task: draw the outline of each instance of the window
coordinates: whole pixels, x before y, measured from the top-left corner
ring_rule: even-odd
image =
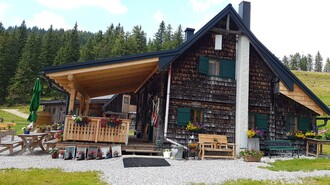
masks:
[[[124,101],[123,99],[124,104],[130,104],[129,99],[129,97],[128,96],[124,96]]]
[[[235,79],[235,65],[236,67],[235,61],[231,60],[219,59],[210,58],[203,56],[201,56],[199,60],[199,72],[210,76],[217,76],[222,78],[226,78]]]
[[[203,117],[203,113],[204,114],[202,109],[188,108],[178,108],[177,113],[177,125],[186,126],[189,121],[202,123],[204,121]]]
[[[251,113],[250,115],[249,113],[248,124],[249,129],[257,129],[261,130],[268,131],[268,115],[264,114],[257,114]]]

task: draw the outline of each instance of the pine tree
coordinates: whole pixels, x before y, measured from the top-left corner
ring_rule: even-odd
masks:
[[[326,60],[326,63],[324,68],[324,72],[329,73],[330,73],[330,61],[329,56]]]
[[[308,54],[307,57],[307,71],[312,71],[313,69],[313,58],[311,54]]]
[[[299,53],[297,53],[293,55],[290,55],[290,70],[298,70],[299,66],[298,68],[298,65],[300,61],[301,57]]]
[[[153,42],[154,44],[154,51],[158,51],[162,50],[162,45],[164,44],[165,36],[165,23],[166,22],[162,21],[159,26],[159,28],[157,32],[155,34]]]
[[[80,55],[80,47],[78,33],[78,29],[77,31],[78,26],[77,23],[76,23],[73,30],[70,30],[70,31],[66,33],[66,37],[64,45],[59,50],[55,58],[54,63],[55,65],[62,64],[75,63],[79,61]]]
[[[323,59],[319,51],[318,51],[315,57],[315,71],[318,72],[322,72],[322,63]]]
[[[49,66],[53,65],[54,61],[54,60],[59,49],[58,38],[57,40],[56,34],[53,29],[53,28],[52,24],[50,27],[43,38],[41,48],[41,53],[39,59],[42,66],[42,67]]]
[[[183,43],[183,34],[182,27],[180,24],[175,32],[174,31],[173,38],[173,44],[174,42],[173,47],[175,48],[179,46]]]
[[[35,31],[30,34],[28,38],[25,46],[23,49],[22,56],[19,62],[16,72],[15,77],[11,80],[11,84],[9,87],[9,93],[7,99],[9,102],[22,103],[28,101],[28,98],[31,97],[33,85],[38,73],[41,69],[41,65],[38,59],[39,59],[41,44],[41,37],[38,32]]]
[[[307,71],[307,57],[303,55],[302,56],[299,63],[299,69],[302,71]]]
[[[165,31],[164,36],[164,42],[162,46],[162,50],[164,50],[173,49],[174,47],[173,41],[172,38],[173,38],[172,27],[170,24],[168,24]]]
[[[282,62],[285,66],[289,68],[289,61],[287,56],[285,54],[283,58],[282,57]]]

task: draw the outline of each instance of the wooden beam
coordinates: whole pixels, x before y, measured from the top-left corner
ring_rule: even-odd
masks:
[[[132,86],[120,88],[102,89],[104,90],[100,91],[101,90],[93,92],[90,93],[91,97],[95,97],[107,95],[112,94],[124,93],[129,92],[134,92],[138,87],[138,85],[134,86],[133,84]]]
[[[218,28],[212,28],[211,31],[216,33],[225,34],[227,33],[232,34],[241,35],[244,33],[241,31],[229,30]]]
[[[124,67],[129,67],[135,65],[151,63],[158,63],[159,59],[157,56],[156,58],[152,58],[140,60],[123,62],[119,63],[104,65],[97,66],[93,67],[89,67],[77,69],[63,71],[59,72],[45,74],[49,77],[51,77],[62,76],[68,74],[69,72],[72,74],[76,74],[90,72],[102,70],[112,69]]]
[[[154,69],[148,76],[139,86],[135,91],[135,94],[144,84],[144,83],[148,81],[154,74],[155,73],[158,71],[158,67],[157,65]]]
[[[80,103],[79,108],[79,116],[82,116],[83,115],[83,111],[85,103],[85,99],[82,95],[79,99]]]
[[[78,91],[83,95],[85,99],[88,98],[90,98],[88,94],[86,92],[84,88],[82,88],[77,79],[73,74],[69,74],[68,76],[68,80],[70,83],[69,82],[69,87],[73,88],[77,91]]]
[[[226,30],[229,31],[230,29],[230,14],[227,14],[226,26]]]

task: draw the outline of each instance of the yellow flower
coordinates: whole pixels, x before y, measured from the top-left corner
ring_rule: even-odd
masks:
[[[248,138],[251,138],[256,135],[256,132],[253,130],[248,130],[247,132]]]

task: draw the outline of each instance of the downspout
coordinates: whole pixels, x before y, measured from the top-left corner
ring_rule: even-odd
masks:
[[[168,72],[167,90],[166,97],[166,102],[165,113],[165,117],[164,134],[164,140],[171,143],[179,146],[183,146],[184,149],[189,149],[185,146],[181,145],[181,144],[174,141],[168,138],[167,137],[168,122],[169,108],[170,94],[171,78],[171,72],[172,64],[170,64]]]
[[[69,114],[68,113],[69,104],[68,103],[70,99],[70,97],[69,93],[66,93],[68,92],[62,90],[61,88],[56,85],[52,83],[51,82],[50,80],[43,75],[40,75],[38,76],[44,79],[48,82],[48,86],[52,89],[59,92],[64,94],[66,96],[65,115]]]

